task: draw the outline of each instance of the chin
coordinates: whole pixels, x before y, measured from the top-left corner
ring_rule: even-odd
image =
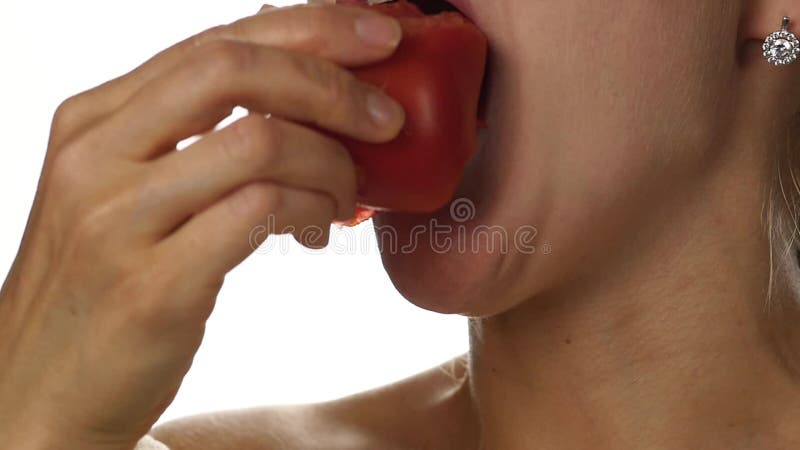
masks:
[[[502,206],[506,202],[498,201],[495,177],[491,176],[493,164],[485,157],[487,147],[483,141],[478,153],[469,164],[454,199],[437,211],[428,214],[388,212],[380,212],[373,217],[376,235],[384,267],[397,290],[409,301],[419,307],[439,313],[484,316],[496,314],[512,307],[530,294],[531,285],[521,286],[519,281],[531,260],[530,254],[520,254],[518,244],[512,233],[509,218]]]
[[[418,214],[380,213],[374,219],[378,241],[384,267],[397,290],[410,302],[422,308],[444,314],[479,314],[484,312],[481,307],[489,292],[496,291],[495,281],[502,263],[503,255],[489,252],[474,252],[469,249],[459,248],[459,241],[464,242],[463,235],[470,232],[468,225],[452,220],[447,211],[424,215]]]
[[[494,315],[512,308],[534,294],[543,285],[541,277],[531,277],[532,269],[543,269],[542,263],[551,257],[540,258],[531,243],[526,241],[521,252],[517,234],[538,221],[530,220],[538,213],[547,212],[547,192],[544,181],[531,186],[531,174],[515,153],[528,151],[529,136],[519,136],[519,130],[530,130],[522,122],[522,115],[516,106],[517,96],[509,86],[515,86],[507,71],[500,70],[490,60],[482,98],[487,128],[479,131],[478,150],[467,165],[458,188],[449,203],[430,213],[378,212],[373,218],[384,267],[397,290],[408,300],[419,307],[439,313],[478,316]],[[542,236],[537,236],[537,248]]]

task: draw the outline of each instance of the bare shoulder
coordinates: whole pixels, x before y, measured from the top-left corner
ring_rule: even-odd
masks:
[[[464,449],[463,443],[473,440],[470,430],[474,430],[467,383],[465,357],[460,357],[404,380],[382,387],[333,401],[316,404],[273,406],[205,414],[176,420],[156,427],[151,434],[175,450],[218,450],[237,449],[260,450],[321,449],[332,450],[345,449],[352,450],[363,449],[408,450],[457,448]]]

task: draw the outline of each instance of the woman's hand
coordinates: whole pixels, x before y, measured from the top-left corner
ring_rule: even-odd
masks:
[[[268,224],[275,233],[290,228],[301,243],[314,248],[326,244],[330,221],[348,219],[354,211],[357,180],[356,171],[345,147],[316,130],[323,129],[370,142],[390,141],[401,128],[404,118],[401,108],[379,90],[356,80],[343,66],[367,64],[390,56],[401,37],[397,22],[364,9],[333,6],[306,6],[281,9],[265,9],[265,13],[206,31],[163,52],[133,72],[66,101],[56,113],[39,189],[20,251],[0,296],[0,430],[4,445],[17,449],[131,449],[171,402],[202,339],[205,324],[226,273],[254,250],[250,238],[252,229]],[[253,113],[224,129],[212,130],[238,104]],[[205,132],[205,136],[184,151],[175,151],[177,142]]]

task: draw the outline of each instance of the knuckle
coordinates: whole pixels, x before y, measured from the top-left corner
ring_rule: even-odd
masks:
[[[254,41],[254,36],[250,33],[246,23],[249,18],[243,18],[245,19],[240,19],[223,26],[216,32],[225,39],[231,39],[246,42]]]
[[[221,78],[225,79],[234,74],[240,73],[249,70],[253,63],[254,57],[254,51],[251,46],[243,43],[231,40],[218,40],[206,45],[201,60],[203,67],[201,70],[207,74],[212,81],[217,81]]]
[[[334,41],[326,37],[324,31],[330,29],[333,22],[332,15],[338,12],[338,8],[320,7],[315,7],[304,10],[305,14],[303,20],[308,25],[304,27],[305,32],[302,38],[302,45],[305,50],[311,53],[320,53],[329,47]]]
[[[278,186],[271,183],[253,183],[242,188],[236,193],[231,205],[235,213],[240,214],[244,212],[252,213],[253,211],[263,213],[273,213],[277,212],[282,208],[283,198],[281,190]]]
[[[225,25],[218,25],[203,31],[191,37],[190,42],[193,47],[201,47],[213,42],[225,39],[230,37],[229,26]]]
[[[326,26],[331,21],[331,14],[336,12],[336,8],[327,7],[327,5],[316,5],[318,6],[305,8],[303,10],[304,15],[303,20],[308,24],[308,28],[313,29],[319,29]]]
[[[327,104],[329,113],[337,115],[341,113],[341,108],[346,108],[352,105],[354,100],[357,96],[356,88],[356,84],[352,75],[342,70],[339,70],[327,64],[320,64],[320,79],[327,95]]]
[[[43,181],[55,189],[60,192],[73,188],[79,183],[84,172],[83,168],[85,164],[82,152],[76,143],[71,143],[49,157]]]
[[[229,159],[235,164],[245,164],[252,165],[258,169],[268,167],[278,163],[281,151],[282,133],[276,121],[259,115],[251,115],[234,123],[228,137],[223,144],[224,151]]]
[[[319,113],[325,123],[334,122],[340,122],[349,118],[358,118],[363,116],[358,105],[362,103],[360,99],[363,95],[359,89],[359,85],[350,74],[341,73],[337,70],[330,79],[327,87],[328,97],[328,107]]]
[[[309,30],[302,40],[301,46],[304,51],[311,54],[323,55],[329,52],[333,43],[331,39],[320,33],[319,28],[317,27]]]
[[[320,92],[320,96],[314,98],[312,105],[322,117],[338,116],[342,113],[342,109],[348,109],[357,95],[355,79],[353,75],[344,70],[340,69],[333,64],[323,60],[300,57],[295,59],[295,65],[297,70],[312,86],[316,86]]]
[[[82,94],[69,97],[65,100],[57,107],[53,117],[52,125],[52,129],[57,132],[70,129],[78,122],[83,113],[82,113],[84,102]]]

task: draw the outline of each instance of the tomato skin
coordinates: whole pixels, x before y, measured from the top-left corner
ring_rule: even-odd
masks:
[[[396,139],[384,144],[371,144],[342,138],[356,164],[364,170],[365,181],[359,193],[359,203],[368,209],[408,212],[430,212],[438,209],[451,199],[459,183],[464,167],[477,148],[478,106],[486,62],[487,42],[482,32],[466,18],[455,12],[426,16],[405,0],[369,7],[398,18],[404,31],[404,36],[395,54],[384,62],[352,70],[358,78],[382,88],[402,105],[406,112],[406,124]]]

